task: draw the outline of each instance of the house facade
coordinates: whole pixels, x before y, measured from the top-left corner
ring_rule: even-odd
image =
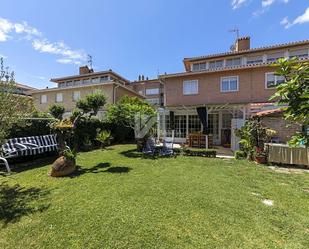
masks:
[[[99,90],[103,92],[107,98],[107,105],[109,104],[116,103],[122,96],[129,96],[143,98],[145,98],[128,86],[129,81],[113,71],[112,70],[96,72],[86,66],[84,66],[79,68],[79,74],[77,75],[51,79],[51,81],[58,85],[54,88],[48,88],[41,90],[37,90],[32,92],[33,101],[37,109],[41,111],[47,111],[50,106],[56,103],[61,104],[65,107],[66,115],[69,115],[75,107],[78,100],[84,97],[88,94]],[[103,109],[100,113],[105,111]]]
[[[202,131],[203,127],[197,112],[197,107],[205,107],[208,115],[208,129],[213,138],[214,145],[223,145],[230,146],[235,150],[238,146],[238,139],[235,135],[235,130],[241,127],[247,117],[251,116],[255,113],[262,110],[275,108],[273,103],[268,99],[275,93],[275,86],[285,81],[284,78],[275,75],[276,68],[272,64],[280,58],[289,58],[296,57],[300,60],[308,60],[309,50],[309,40],[303,41],[271,46],[259,48],[250,48],[250,37],[237,39],[232,51],[224,53],[183,59],[185,71],[180,73],[160,75],[160,79],[164,86],[164,103],[163,120],[160,130],[168,136],[171,136],[170,127],[170,112],[172,112],[175,140],[179,142],[185,142],[188,134]]]
[[[80,68],[78,75],[50,79],[58,86],[54,88],[33,91],[33,98],[35,106],[42,111],[46,111],[51,104],[62,103],[68,114],[74,109],[77,100],[96,90],[102,90],[107,97],[107,103],[115,103],[123,96],[136,96],[144,99],[158,108],[159,115],[158,130],[158,136],[173,137],[175,142],[184,143],[190,134],[200,132],[205,128],[201,123],[207,124],[207,131],[211,135],[213,144],[231,147],[233,151],[238,148],[238,139],[235,134],[235,130],[242,127],[246,119],[261,111],[278,108],[269,99],[275,92],[275,87],[284,82],[284,78],[275,75],[276,68],[273,64],[280,58],[297,58],[301,61],[307,61],[309,57],[309,40],[288,43],[257,48],[250,48],[250,37],[244,37],[236,40],[230,51],[224,53],[188,58],[184,58],[184,72],[160,75],[157,79],[148,79],[141,75],[137,80],[131,82],[112,70],[96,72],[86,66]],[[201,108],[205,109],[207,121],[203,120],[198,112]]]
[[[145,97],[145,100],[156,107],[163,107],[164,105],[164,86],[160,79],[151,79],[145,78],[142,74],[137,81],[130,82],[129,87],[136,92]]]

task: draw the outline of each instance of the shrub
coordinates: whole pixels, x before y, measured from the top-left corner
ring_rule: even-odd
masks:
[[[185,156],[194,156],[207,157],[211,157],[215,158],[216,156],[216,152],[215,150],[199,149],[184,149],[183,152]]]
[[[62,120],[63,115],[65,111],[65,109],[63,105],[59,104],[54,104],[49,107],[49,112],[53,117],[57,119]]]
[[[109,145],[110,145],[111,139],[112,139],[111,135],[111,131],[107,130],[102,130],[104,131],[100,131],[97,133],[96,140],[97,141],[101,144],[101,148],[103,148]]]
[[[35,136],[51,134],[52,132],[51,127],[54,122],[54,120],[50,114],[44,113],[35,112],[29,119],[18,121],[13,124],[8,134],[8,138],[25,137],[31,136]]]
[[[245,151],[238,150],[234,152],[235,156],[235,159],[240,160],[241,159],[245,159],[247,156],[245,152]]]
[[[89,113],[90,113],[90,116],[96,116],[100,108],[104,106],[106,103],[106,98],[104,94],[100,91],[96,91],[96,92],[87,95],[84,99],[80,99],[76,104],[76,107],[80,109],[84,114]]]
[[[70,148],[66,148],[66,149],[62,151],[62,157],[63,155],[66,159],[70,160],[75,161],[76,159],[77,154],[75,150],[71,150]]]

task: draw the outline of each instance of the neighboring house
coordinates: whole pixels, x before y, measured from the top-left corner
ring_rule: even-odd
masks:
[[[143,75],[141,77],[140,75],[138,81],[134,81],[129,84],[128,86],[130,86],[133,90],[141,95],[143,95],[148,102],[156,107],[162,107],[164,104],[164,87],[162,81],[161,83],[159,79],[153,79],[149,80],[148,78],[145,79]]]
[[[23,95],[27,96],[31,96],[31,92],[37,90],[37,89],[23,84],[17,83],[16,82],[15,94]]]
[[[281,143],[285,143],[289,141],[290,140],[292,136],[296,134],[296,132],[301,132],[302,130],[302,126],[294,122],[289,121],[284,119],[283,116],[283,110],[278,108],[270,110],[266,110],[258,112],[254,115],[257,119],[258,117],[262,124],[262,125],[266,127],[276,131],[277,132],[273,138],[272,139],[273,142]]]
[[[57,103],[63,104],[66,110],[66,114],[70,114],[75,107],[78,100],[95,91],[100,90],[107,96],[107,104],[116,103],[122,96],[133,96],[145,98],[128,87],[129,81],[113,71],[112,70],[96,72],[86,66],[84,66],[79,68],[79,74],[77,75],[51,79],[51,81],[57,84],[58,86],[54,88],[49,88],[42,90],[37,90],[32,92],[34,103],[37,109],[41,111],[47,111],[50,105]]]
[[[280,58],[287,58],[298,57],[299,60],[308,60],[309,48],[309,40],[289,43],[258,48],[250,48],[250,37],[238,38],[233,47],[233,51],[218,54],[189,58],[184,59],[185,72],[170,74],[164,74],[159,77],[164,85],[164,104],[165,108],[164,123],[161,127],[166,135],[171,137],[170,120],[169,112],[173,112],[175,131],[175,140],[179,142],[185,142],[187,136],[191,133],[197,132],[202,130],[202,125],[196,107],[205,107],[208,112],[208,127],[213,137],[214,144],[221,145],[232,144],[232,149],[237,149],[237,139],[234,133],[235,128],[240,128],[243,124],[245,119],[254,113],[266,109],[275,108],[273,104],[269,101],[269,97],[275,93],[275,86],[283,82],[285,78],[274,75],[275,68],[271,64]]]

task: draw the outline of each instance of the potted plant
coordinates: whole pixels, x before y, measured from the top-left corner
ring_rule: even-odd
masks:
[[[259,164],[266,164],[267,162],[267,155],[265,151],[264,152],[263,148],[258,147],[256,148],[255,157],[254,155],[255,162],[257,162]]]

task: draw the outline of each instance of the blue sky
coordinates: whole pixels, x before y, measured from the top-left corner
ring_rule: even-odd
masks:
[[[0,0],[0,55],[4,56],[6,65],[15,71],[17,82],[24,83],[39,88],[53,85],[48,79],[55,77],[77,74],[79,65],[87,64],[87,54],[93,55],[94,70],[112,69],[131,80],[136,80],[140,73],[151,78],[156,77],[157,73],[168,73],[184,71],[182,58],[227,51],[235,39],[235,35],[227,31],[238,26],[241,35],[251,35],[251,46],[256,47],[305,39],[309,39],[309,0],[303,0],[163,0],[90,0],[86,1],[60,0],[47,1],[31,0],[24,1],[12,0]]]

